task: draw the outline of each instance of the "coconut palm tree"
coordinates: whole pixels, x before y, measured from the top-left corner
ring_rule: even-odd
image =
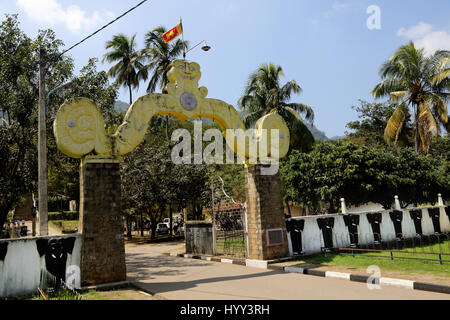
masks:
[[[145,38],[146,48],[143,52],[149,59],[150,63],[146,66],[147,70],[154,72],[147,87],[147,93],[154,93],[159,83],[159,87],[162,91],[168,82],[167,75],[171,62],[182,54],[184,48],[187,48],[187,42],[179,39],[173,43],[165,43],[162,36],[168,30],[163,26],[159,26],[146,34]]]
[[[171,62],[181,55],[184,49],[187,48],[187,42],[179,39],[173,43],[166,43],[163,39],[163,35],[168,30],[163,26],[159,26],[146,34],[145,38],[146,48],[142,50],[143,54],[147,56],[150,62],[146,67],[147,70],[154,72],[150,80],[146,92],[151,93],[155,92],[158,85],[162,92],[168,83],[167,73],[169,69]],[[166,129],[166,135],[168,138],[168,116],[165,117]]]
[[[385,140],[390,145],[397,145],[410,113],[410,108],[413,108],[414,134],[416,151],[421,150],[428,153],[432,138],[439,134],[441,125],[449,130],[448,120],[447,101],[450,96],[450,51],[440,50],[430,56],[426,56],[423,49],[417,49],[412,41],[408,44],[400,47],[390,59],[381,66],[380,75],[383,80],[372,91],[374,98],[389,97],[399,105],[388,122],[385,132]]]
[[[114,38],[106,43],[106,49],[111,50],[104,55],[103,61],[116,64],[112,66],[108,72],[108,76],[116,78],[115,83],[117,85],[129,87],[130,105],[133,103],[132,95],[132,89],[139,87],[140,80],[147,80],[148,76],[148,72],[143,63],[145,57],[136,50],[136,43],[135,39],[136,35],[134,35],[130,38],[123,34],[119,34],[112,37]]]
[[[300,114],[304,115],[306,120],[311,124],[314,119],[314,112],[311,106],[301,103],[293,103],[289,102],[293,93],[297,94],[301,93],[302,89],[294,79],[281,86],[280,79],[284,74],[281,66],[270,63],[268,64],[262,64],[255,72],[250,75],[245,91],[244,96],[239,100],[238,104],[243,112],[244,122],[247,128],[252,127],[258,119],[272,112],[277,112],[286,122],[291,133],[291,144],[292,148],[304,152],[309,151],[314,143],[314,137],[304,122]]]

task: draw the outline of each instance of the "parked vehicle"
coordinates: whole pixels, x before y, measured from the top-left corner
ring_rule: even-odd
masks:
[[[160,223],[157,225],[156,234],[167,234],[169,233],[169,229],[165,223]]]

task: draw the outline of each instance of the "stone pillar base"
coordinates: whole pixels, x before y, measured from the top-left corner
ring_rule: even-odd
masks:
[[[255,260],[270,260],[287,257],[289,256],[288,244],[283,202],[281,192],[281,181],[279,173],[272,175],[261,175],[261,165],[245,168],[247,204],[248,248],[248,259]]]
[[[82,161],[80,172],[80,225],[82,236],[81,265],[81,286],[88,286],[125,281],[126,277],[125,252],[123,232],[124,228],[121,211],[121,192],[120,161],[113,159],[87,158]]]

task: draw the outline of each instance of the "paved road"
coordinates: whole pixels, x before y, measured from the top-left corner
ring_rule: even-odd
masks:
[[[383,286],[381,290],[369,290],[364,283],[351,282],[347,280],[334,279],[295,274],[283,273],[276,271],[251,268],[242,266],[165,256],[160,254],[177,248],[181,243],[173,243],[171,244],[150,244],[144,245],[126,244],[126,253],[128,280],[137,282],[142,288],[169,300],[312,300],[325,299],[329,300],[344,299],[369,300],[404,299],[412,300],[441,299],[450,300],[450,295],[419,291],[391,286]]]

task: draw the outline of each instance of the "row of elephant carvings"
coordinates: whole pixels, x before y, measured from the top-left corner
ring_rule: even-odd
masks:
[[[304,230],[305,224],[305,219],[288,219],[286,222],[287,230],[291,237],[292,245],[294,249],[294,253],[299,254],[302,252],[302,239],[301,235]],[[317,218],[318,227],[322,232],[324,243],[324,249],[330,249],[334,248],[333,237],[333,230],[335,221],[334,217]],[[349,233],[351,247],[355,247],[359,246],[358,229],[360,222],[360,214],[346,214],[343,218]],[[372,230],[375,244],[380,244],[382,240],[380,227],[382,222],[382,212],[367,213],[367,218]],[[388,213],[393,223],[397,239],[403,239],[402,223],[404,211],[395,210]],[[423,236],[422,224],[423,214],[422,210],[409,210],[410,216],[414,224],[415,230],[418,237]],[[432,221],[435,234],[442,234],[440,223],[440,208],[428,208],[428,214]],[[446,206],[445,211],[450,221],[450,206]]]

